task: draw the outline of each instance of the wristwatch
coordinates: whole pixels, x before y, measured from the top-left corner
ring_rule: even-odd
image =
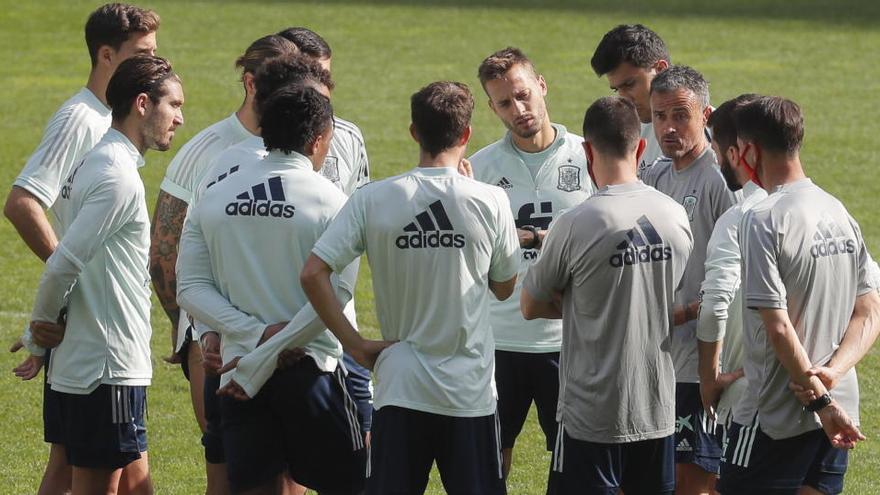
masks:
[[[804,407],[805,410],[809,412],[817,412],[829,405],[832,401],[832,397],[827,393],[814,400]]]
[[[540,229],[532,225],[524,225],[519,228],[531,232],[533,236],[532,241],[529,245],[523,247],[527,249],[536,249],[540,247],[540,238],[538,234]]]

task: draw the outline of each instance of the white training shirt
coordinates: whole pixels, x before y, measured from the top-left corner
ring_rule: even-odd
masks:
[[[47,208],[53,205],[61,189],[63,180],[67,178],[73,168],[82,158],[103,136],[111,124],[111,111],[89,88],[82,88],[79,92],[63,103],[49,121],[39,144],[16,179],[13,184],[26,190],[32,194]]]
[[[580,204],[595,191],[588,173],[582,137],[567,132],[564,126],[553,124],[557,136],[549,148],[541,152],[547,157],[534,178],[523,158],[525,152],[517,149],[509,132],[500,140],[483,148],[470,158],[475,178],[482,182],[501,187],[508,197],[517,227],[532,225],[546,230],[554,219],[563,211]],[[519,306],[522,283],[527,270],[539,257],[540,249],[520,249],[519,275],[513,295],[505,301],[490,300],[490,321],[494,332],[497,350],[536,353],[559,352],[562,339],[562,320],[539,319],[528,321],[523,318]]]
[[[76,282],[69,296],[65,338],[53,351],[48,377],[54,391],[76,394],[88,394],[101,384],[140,386],[149,385],[152,373],[150,357],[150,298],[148,260],[150,240],[148,215],[143,184],[137,169],[144,164],[143,158],[126,136],[111,128],[66,179],[53,209],[57,220],[56,227],[60,240],[41,277],[31,320],[56,322],[63,306],[65,292]]]
[[[743,321],[740,286],[741,274],[741,255],[738,237],[739,225],[744,214],[756,204],[767,197],[767,192],[749,180],[742,188],[744,200],[729,209],[718,219],[708,243],[705,265],[705,278],[702,284],[702,299],[696,337],[703,342],[716,342],[723,339],[721,363],[721,371],[727,373],[732,372],[742,367],[743,350],[742,343],[742,329]],[[741,378],[725,388],[719,401],[717,415],[719,424],[727,424],[732,408],[738,401],[746,385],[746,380]]]
[[[329,151],[319,172],[349,196],[359,187],[370,181],[369,164],[364,139],[360,130],[355,124],[334,116],[334,130]]]
[[[495,412],[494,373],[494,342],[489,321],[489,280],[508,281],[517,274],[519,266],[519,245],[508,201],[502,190],[460,175],[455,168],[417,168],[404,174],[369,184],[356,191],[312,251],[338,273],[354,259],[365,252],[372,268],[375,306],[383,339],[400,341],[381,352],[374,368],[375,404],[376,409],[391,405],[447,416],[474,417],[490,415]]]
[[[221,353],[224,363],[254,350],[267,325],[290,320],[308,301],[297,279],[314,244],[346,200],[345,195],[324,178],[314,172],[308,158],[296,153],[288,155],[275,150],[258,162],[248,165],[246,172],[236,173],[213,185],[189,211],[182,238],[177,268],[179,304],[198,320],[221,333]],[[304,348],[323,371],[335,370],[342,347],[329,331],[325,331]],[[221,377],[221,385],[229,382],[229,373]]]
[[[641,133],[640,137],[646,141],[646,147],[640,160],[637,171],[638,176],[641,177],[643,171],[654,165],[657,160],[664,157],[656,136],[652,123],[641,123]]]

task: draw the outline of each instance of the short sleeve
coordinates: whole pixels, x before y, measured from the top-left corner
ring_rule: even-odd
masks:
[[[786,290],[779,272],[779,235],[775,230],[768,213],[764,212],[760,215],[755,215],[750,211],[743,219],[741,226],[742,235],[740,239],[744,258],[743,262],[744,270],[743,292],[747,307],[754,309],[766,308],[771,309],[787,309]]]
[[[571,278],[571,273],[569,263],[570,218],[571,212],[559,217],[553,227],[547,232],[541,254],[536,263],[531,266],[524,281],[524,287],[533,298],[542,301],[550,301],[553,293],[564,289],[568,284]]]
[[[333,271],[342,272],[352,261],[363,253],[366,248],[365,197],[364,190],[357,190],[332,221],[313,247],[312,252],[330,266]]]
[[[498,199],[497,230],[490,264],[489,279],[498,282],[505,282],[515,277],[519,271],[520,259],[520,248],[515,223],[507,196],[498,192]]]

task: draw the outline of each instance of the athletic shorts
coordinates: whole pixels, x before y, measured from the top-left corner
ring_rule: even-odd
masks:
[[[512,449],[527,417],[532,401],[536,406],[539,423],[544,433],[546,449],[552,451],[556,436],[557,424],[556,417],[559,387],[559,353],[527,353],[503,351],[497,350],[495,354],[495,378],[498,396],[498,412],[500,423],[502,449]]]
[[[710,473],[717,474],[719,470],[721,451],[717,438],[715,422],[706,415],[702,405],[699,383],[676,383],[676,417],[675,450],[675,462],[693,464]]]
[[[363,434],[370,431],[372,422],[373,404],[373,390],[370,371],[356,363],[352,357],[347,354],[343,354],[343,360],[347,373],[345,379],[346,388],[349,394],[355,402],[358,413],[358,418]]]
[[[260,487],[271,481],[285,470],[299,483],[319,493],[358,493],[363,489],[366,472],[366,451],[357,418],[356,408],[344,386],[343,371],[339,368],[334,372],[320,372],[313,359],[306,357],[287,369],[276,371],[253,399],[240,401],[227,397],[220,397],[223,442],[230,486],[236,492]]]
[[[370,470],[366,491],[366,495],[417,495],[425,492],[432,465],[435,461],[446,493],[453,495],[504,495],[506,491],[501,469],[499,427],[496,415],[477,417],[452,417],[393,406],[386,406],[375,411],[370,448]]]
[[[64,432],[63,419],[61,415],[60,393],[53,390],[48,382],[48,377],[49,365],[51,354],[51,349],[46,349],[46,353],[44,357],[43,398],[43,405],[42,409],[44,432],[44,442],[54,444],[64,444]]]
[[[217,393],[220,383],[220,376],[212,373],[205,373],[204,389],[204,403],[206,424],[206,428],[202,435],[201,442],[204,448],[204,453],[206,462],[212,464],[222,464],[226,462],[225,452],[223,446],[220,399]]]
[[[627,495],[649,495],[672,494],[675,486],[674,437],[670,435],[662,438],[628,443],[612,444],[576,440],[569,436],[563,426],[559,431],[553,453],[547,495],[617,495],[621,489]]]
[[[723,494],[759,493],[764,494],[795,494],[801,486],[809,486],[826,494],[838,494],[843,492],[844,478],[848,462],[848,451],[832,447],[823,430],[819,429],[786,439],[774,440],[765,434],[758,425],[746,426],[733,423],[728,434],[721,466],[721,475],[717,484],[718,491]]]
[[[99,469],[119,469],[141,458],[140,453],[147,451],[147,438],[145,422],[146,406],[146,386],[121,386],[101,384],[92,393],[84,395],[57,392],[60,400],[62,422],[65,433],[65,444],[68,463],[75,467]]]

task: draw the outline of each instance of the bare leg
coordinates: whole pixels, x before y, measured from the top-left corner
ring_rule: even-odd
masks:
[[[280,475],[273,479],[263,485],[252,489],[240,492],[236,495],[283,495],[283,476]]]
[[[502,456],[502,473],[505,480],[508,478],[511,469],[512,461],[512,448],[507,448],[501,450]]]
[[[115,495],[120,474],[122,470],[118,469],[114,470],[110,469],[93,469],[76,467],[72,467],[72,495]]]
[[[228,481],[227,474],[226,464],[224,463],[215,464],[206,462],[206,472],[207,480],[206,495],[229,495],[231,492]]]
[[[801,486],[797,493],[799,495],[826,495],[822,492],[812,487],[808,486]]]
[[[120,470],[121,475],[118,482],[119,488],[118,493],[121,495],[145,495],[152,494],[153,491],[149,469],[148,456],[147,452],[141,452],[141,458],[127,465],[124,469]]]
[[[204,393],[205,371],[202,365],[202,356],[200,346],[196,343],[189,343],[187,356],[189,368],[189,378],[191,399],[195,416],[201,432],[205,433],[206,429]]]
[[[66,452],[63,445],[54,443],[50,445],[49,456],[41,483],[38,491],[38,495],[46,495],[69,494],[72,486],[72,475],[70,466],[67,463]]]
[[[711,495],[716,493],[714,490],[716,478],[715,474],[706,471],[694,464],[676,463],[676,487],[675,491],[676,495]]]

